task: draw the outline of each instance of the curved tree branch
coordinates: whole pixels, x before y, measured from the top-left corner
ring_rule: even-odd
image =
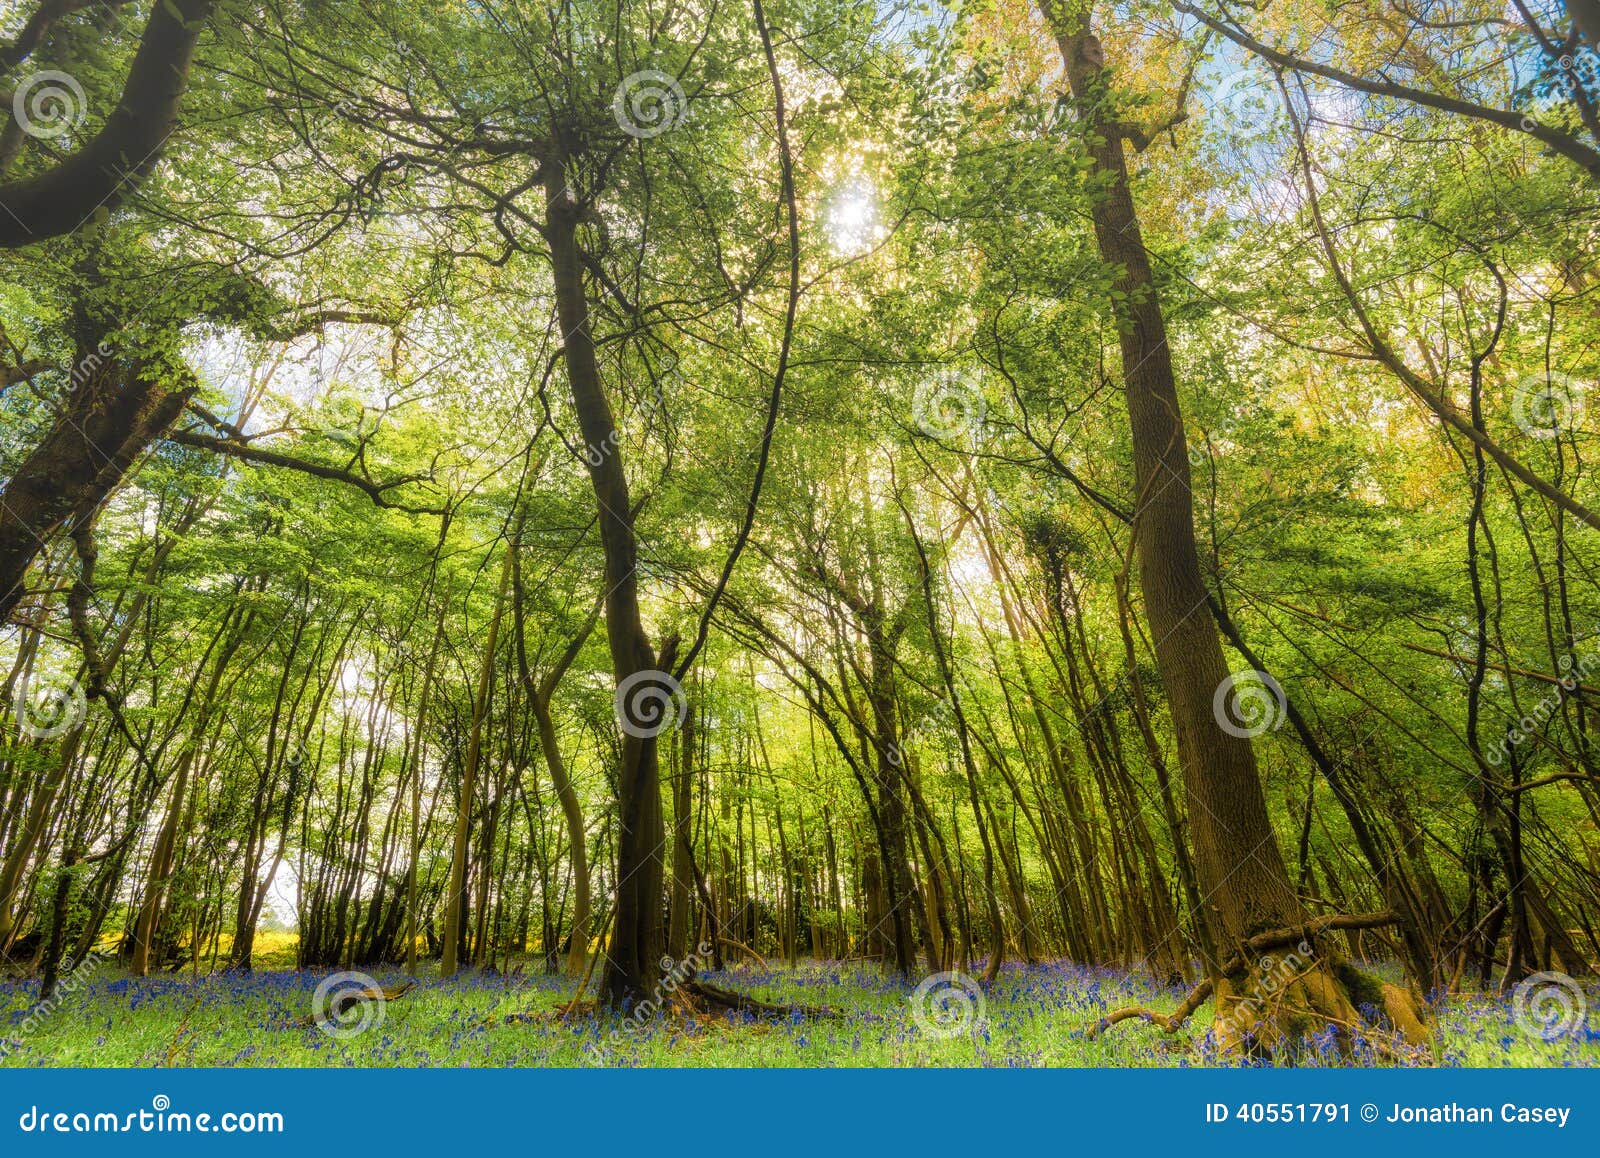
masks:
[[[1464,416],[1442,388],[1414,371],[1376,326],[1341,263],[1321,209],[1321,202],[1312,172],[1304,130],[1280,78],[1280,84],[1294,135],[1300,170],[1305,183],[1311,219],[1334,280],[1349,305],[1373,353],[1437,418],[1477,446],[1503,469],[1549,501],[1592,528],[1600,530],[1600,514],[1540,476],[1500,446],[1497,441]]]
[[[42,174],[0,186],[0,248],[15,248],[74,231],[99,210],[114,208],[134,190],[153,169],[176,126],[179,107],[185,89],[195,44],[216,0],[157,0],[141,39],[118,104],[97,135],[78,151]]]
[[[0,47],[0,77],[4,75],[28,58],[37,49],[54,25],[70,14],[94,5],[107,9],[119,8],[127,0],[43,0],[11,44]]]

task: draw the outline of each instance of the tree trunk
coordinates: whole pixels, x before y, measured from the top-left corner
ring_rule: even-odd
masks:
[[[645,630],[639,605],[634,513],[625,472],[619,433],[599,375],[576,231],[581,210],[567,190],[568,155],[558,146],[546,160],[547,238],[567,372],[597,508],[605,559],[605,620],[614,676],[619,692],[640,687],[634,677],[668,667],[676,643],[669,641],[659,665]],[[603,985],[603,999],[615,1008],[646,998],[660,979],[664,938],[662,903],[665,869],[663,854],[664,832],[655,730],[637,727],[624,730],[618,779],[617,893],[613,935]]]
[[[1144,604],[1176,734],[1200,888],[1224,946],[1240,945],[1254,934],[1303,925],[1305,916],[1275,838],[1250,739],[1222,728],[1214,715],[1213,699],[1230,675],[1211,617],[1196,545],[1187,449],[1165,323],[1133,203],[1124,148],[1102,49],[1085,16],[1074,16],[1057,0],[1042,5],[1055,33],[1096,176],[1103,182],[1091,210],[1100,256],[1117,273],[1115,287],[1125,390],[1133,445],[1137,497],[1134,532]],[[1320,951],[1268,1010],[1251,1005],[1243,977],[1221,978],[1216,989],[1217,1032],[1226,1049],[1248,1035],[1268,1052],[1309,1030],[1356,1024],[1360,1015],[1325,952]]]
[[[88,517],[112,492],[136,460],[173,423],[190,395],[190,390],[165,388],[133,371],[123,380],[121,365],[101,367],[106,359],[96,351],[82,350],[76,365],[91,368],[45,435],[5,483],[5,502],[0,505],[0,622],[4,622],[24,594],[27,569],[52,536],[68,519]]]
[[[405,897],[405,960],[407,973],[415,977],[418,963],[417,944],[419,919],[418,898],[418,864],[421,853],[421,837],[420,828],[423,763],[431,690],[438,652],[443,641],[448,605],[441,595],[438,621],[422,674],[415,728],[409,759],[409,773],[411,781],[410,837],[410,856],[406,874]]]
[[[164,0],[154,5],[128,73],[120,99],[99,132],[78,151],[37,176],[0,186],[0,248],[16,248],[77,230],[97,214],[114,209],[136,189],[155,166],[176,126],[181,99],[186,89],[194,46],[214,6],[214,0]]]
[[[440,971],[442,977],[452,976],[457,968],[466,889],[466,867],[472,810],[481,755],[484,724],[488,714],[494,670],[494,660],[502,615],[511,578],[515,541],[507,545],[502,564],[498,588],[485,642],[477,686],[467,754],[462,771],[449,884],[445,899],[443,944]]]
[[[679,737],[679,757],[673,780],[673,840],[672,879],[669,902],[668,954],[676,960],[685,960],[689,951],[694,875],[692,840],[692,781],[695,763],[695,713],[691,704]]]

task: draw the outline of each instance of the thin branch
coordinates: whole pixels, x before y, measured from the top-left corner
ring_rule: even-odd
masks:
[[[164,436],[166,441],[230,456],[253,464],[274,466],[353,486],[369,496],[375,505],[412,514],[443,515],[446,508],[416,506],[393,501],[388,498],[388,492],[410,483],[428,480],[428,475],[409,475],[381,483],[345,470],[255,447],[236,439],[218,438],[186,430],[170,432]]]
[[[754,17],[761,39],[775,99],[775,120],[779,154],[781,193],[787,210],[789,250],[789,281],[783,333],[771,388],[756,469],[739,532],[726,559],[718,581],[701,616],[694,639],[675,671],[675,678],[682,681],[705,643],[714,614],[740,557],[750,538],[768,464],[792,346],[800,291],[800,260],[799,215],[788,133],[783,88],[761,0],[752,0]]]
[[[1273,47],[1181,0],[1174,0],[1174,9],[1198,20],[1217,33],[1278,68],[1321,77],[1368,94],[1395,98],[1528,134],[1584,169],[1593,180],[1600,181],[1600,151],[1585,145],[1568,135],[1515,111],[1497,109],[1384,79],[1370,80],[1331,66],[1310,61]]]

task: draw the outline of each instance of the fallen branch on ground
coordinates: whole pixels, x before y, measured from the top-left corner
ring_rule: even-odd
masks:
[[[401,985],[386,987],[367,987],[357,990],[337,992],[328,1010],[307,1016],[299,1024],[306,1027],[338,1021],[355,1005],[367,1002],[386,1003],[399,1000],[417,986],[416,980],[409,980]]]
[[[832,1018],[839,1014],[829,1007],[813,1007],[769,1002],[701,981],[686,980],[679,984],[656,1015],[672,1015],[685,1018],[721,1012],[743,1012],[771,1018],[789,1019],[797,1014],[808,1019]],[[593,1000],[542,1011],[512,1013],[504,1018],[504,1024],[533,1024],[550,1021],[565,1021],[575,1013],[585,1016],[599,1016],[603,1007]]]
[[[687,994],[711,1010],[725,1010],[788,1018],[797,1014],[807,1018],[830,1018],[838,1015],[832,1008],[771,1003],[698,980],[690,980],[681,985],[678,993]]]

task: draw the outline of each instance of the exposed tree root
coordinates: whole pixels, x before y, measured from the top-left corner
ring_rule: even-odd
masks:
[[[698,980],[684,979],[661,1002],[660,1013],[687,1019],[722,1012],[741,1012],[771,1018],[787,1019],[797,1015],[809,1019],[832,1018],[840,1015],[832,1008],[772,1003]],[[567,1020],[574,1016],[598,1016],[605,1008],[596,1000],[575,1000],[556,1008],[512,1013],[504,1017],[504,1024],[532,1024]]]
[[[1405,988],[1385,982],[1382,987],[1384,996],[1384,1011],[1390,1022],[1404,1037],[1408,1043],[1419,1046],[1431,1042],[1433,1035],[1427,1027],[1421,1006],[1412,992]]]
[[[1383,1016],[1408,1044],[1425,1045],[1430,1039],[1417,1003],[1407,989],[1374,980],[1347,963],[1335,962],[1326,969],[1306,970],[1273,985],[1275,1004],[1280,1005],[1291,987],[1297,990],[1317,1023],[1353,1030],[1355,1019],[1346,1014],[1366,1005]],[[1398,913],[1388,912],[1349,915],[1333,914],[1315,918],[1298,927],[1258,933],[1243,944],[1241,953],[1229,959],[1219,971],[1223,980],[1222,992],[1217,994],[1219,1004],[1239,1005],[1239,996],[1232,992],[1231,981],[1247,975],[1254,955],[1306,941],[1326,931],[1379,928],[1398,922]],[[1090,1038],[1121,1021],[1140,1019],[1154,1024],[1171,1033],[1181,1027],[1216,991],[1216,980],[1208,977],[1197,984],[1172,1013],[1162,1013],[1144,1006],[1130,1006],[1111,1011],[1089,1028]],[[1258,1019],[1271,1020],[1272,1013]]]
[[[834,1018],[839,1014],[830,1008],[771,1003],[697,980],[688,980],[680,986],[674,997],[691,999],[699,1003],[707,1011],[733,1011],[759,1014],[764,1016],[788,1018],[797,1014],[808,1019]]]

